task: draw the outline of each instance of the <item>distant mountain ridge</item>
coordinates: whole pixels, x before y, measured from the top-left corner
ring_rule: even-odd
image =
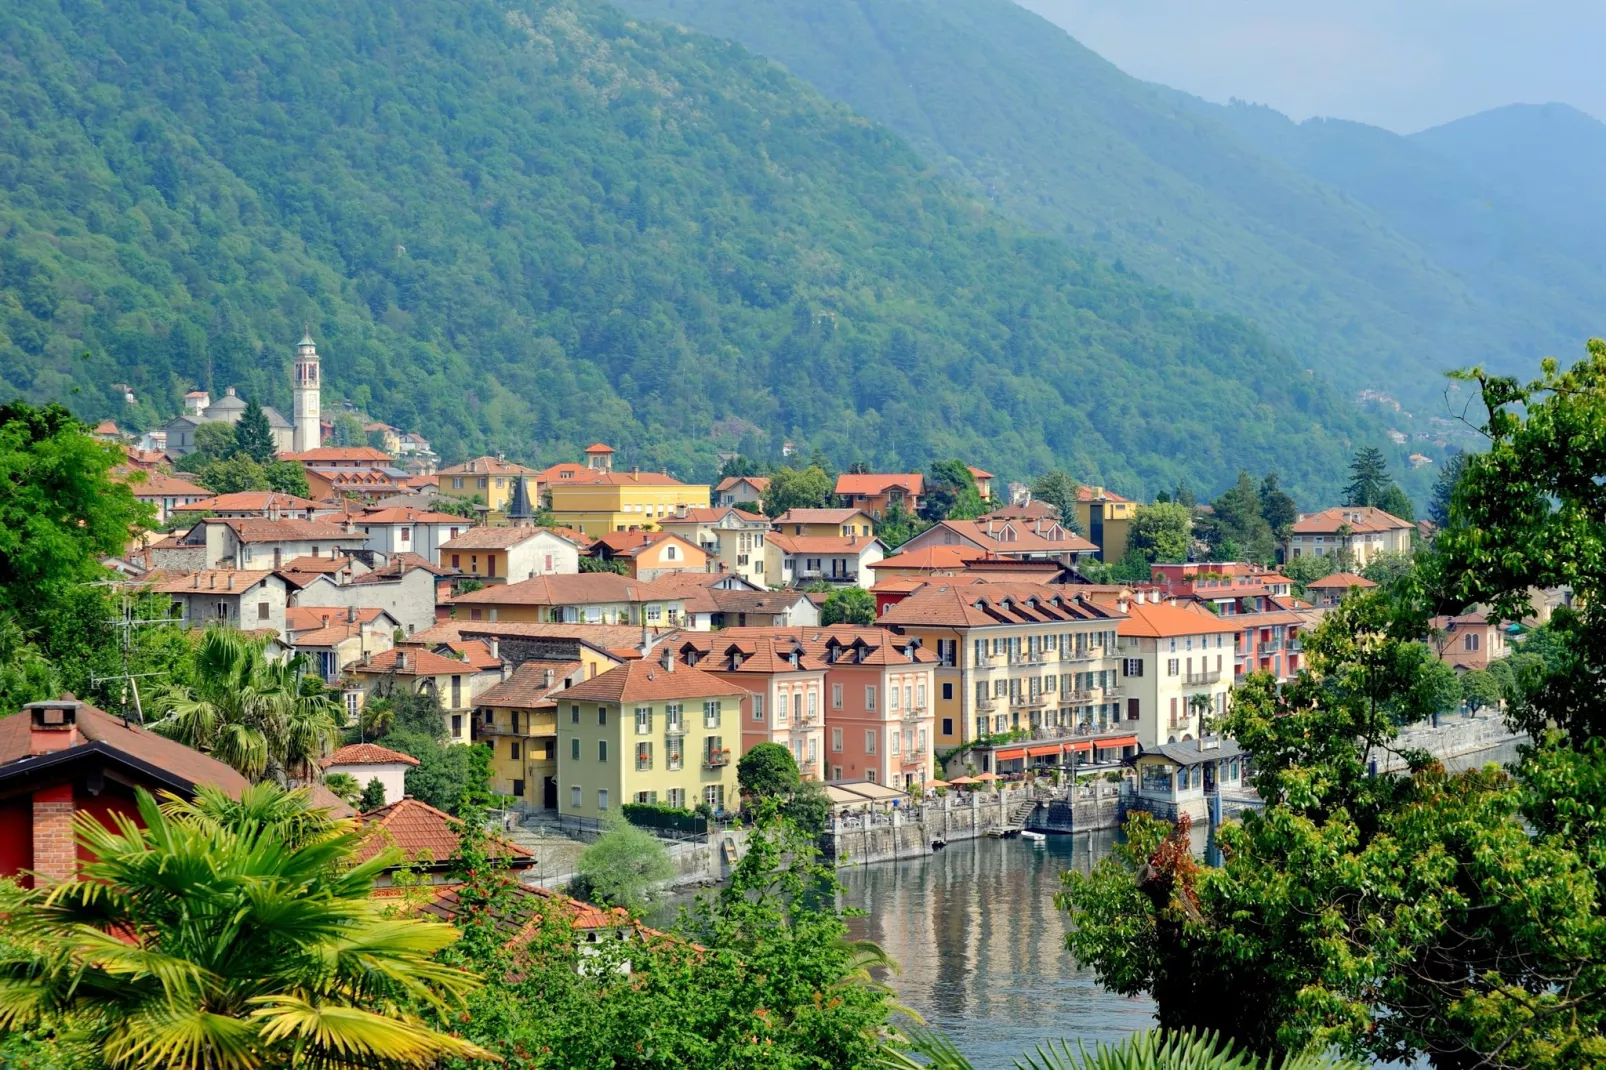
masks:
[[[1152,279],[1207,304],[1252,318],[1292,350],[1299,367],[1317,367],[1347,389],[1379,388],[1429,408],[1444,390],[1442,370],[1476,362],[1506,370],[1530,367],[1541,352],[1579,353],[1584,337],[1600,331],[1600,265],[1572,245],[1559,248],[1527,228],[1533,197],[1503,196],[1475,164],[1476,146],[1495,132],[1496,121],[1465,121],[1409,139],[1359,124],[1294,124],[1269,109],[1219,106],[1129,77],[1044,19],[1006,0],[621,0],[629,10],[737,40],[905,136],[928,158],[1026,224],[1094,247]],[[1381,175],[1405,181],[1401,188],[1375,188]]]
[[[784,441],[883,471],[958,456],[1012,479],[1059,466],[1133,496],[1187,482],[1204,490],[1273,468],[1307,505],[1331,499],[1353,446],[1382,439],[1382,429],[1248,322],[1193,305],[1059,239],[1029,234],[937,175],[904,141],[738,47],[573,0],[237,0],[176,5],[144,0],[19,0],[0,7],[0,384],[34,399],[65,397],[84,416],[156,421],[196,384],[286,406],[290,348],[309,324],[321,351],[326,407],[342,396],[376,418],[424,433],[448,460],[491,449],[537,461],[572,459],[586,443],[605,438],[632,464],[708,478],[722,449],[778,458]],[[143,401],[126,411],[124,386]]]

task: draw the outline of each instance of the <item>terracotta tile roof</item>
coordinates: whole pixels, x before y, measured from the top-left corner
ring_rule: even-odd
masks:
[[[761,591],[751,590],[731,590],[716,588],[705,588],[706,592],[717,611],[727,613],[775,614],[784,612],[801,601],[807,600],[807,596],[801,592],[782,590]]]
[[[364,742],[343,746],[319,762],[320,766],[325,768],[336,765],[387,764],[401,763],[412,766],[420,765],[420,761],[415,757],[371,743]]]
[[[273,575],[270,570],[233,570],[215,569],[199,571],[178,576],[156,585],[152,589],[159,593],[218,592],[229,594],[243,593]]]
[[[361,815],[362,825],[369,835],[354,852],[354,859],[359,862],[367,860],[392,847],[400,851],[407,862],[444,864],[457,850],[458,838],[451,828],[451,816],[416,799],[406,798]],[[489,843],[491,850],[516,865],[526,865],[534,860],[530,853],[516,844],[494,836]]]
[[[544,575],[513,583],[488,586],[480,590],[460,595],[451,600],[455,604],[572,605],[602,603],[633,603],[671,599],[675,596],[653,588],[651,584],[612,573],[601,572],[560,575]]]
[[[864,516],[867,521],[872,519],[861,510],[854,508],[795,508],[775,518],[772,523],[779,524],[788,523],[810,525],[828,524],[839,525],[856,516]]]
[[[588,549],[594,544],[596,540],[577,529],[561,526],[554,526],[545,529],[583,550]]]
[[[1338,506],[1302,517],[1292,527],[1292,534],[1328,534],[1338,532],[1341,527],[1347,526],[1351,531],[1359,533],[1371,533],[1413,528],[1414,524],[1394,516],[1374,507]]]
[[[358,523],[373,524],[388,524],[411,523],[472,525],[472,521],[456,515],[403,507],[371,509],[354,518]]]
[[[879,543],[879,539],[873,536],[792,536],[773,533],[766,536],[766,542],[789,554],[850,555],[858,555],[871,545]]]
[[[81,746],[99,743],[129,758],[159,770],[191,785],[212,784],[236,796],[250,783],[231,767],[198,751],[122,720],[69,695],[62,696],[61,702],[76,703],[76,726]],[[30,761],[31,715],[27,707],[0,720],[0,777],[22,771]]]
[[[548,529],[536,527],[512,526],[498,527],[480,526],[470,528],[441,545],[442,550],[508,549],[522,544],[543,535],[552,535]]]
[[[489,456],[483,456],[440,469],[436,476],[521,475],[535,475],[537,470]]]
[[[473,666],[458,659],[441,655],[426,649],[411,647],[404,649],[395,649],[375,655],[351,667],[350,671],[369,675],[384,674],[394,671],[397,675],[412,676],[471,675],[476,671]]]
[[[459,620],[437,624],[427,631],[408,637],[409,645],[429,634],[432,642],[439,642],[444,637],[544,638],[577,642],[623,660],[639,657],[642,631],[639,625],[615,625],[538,622],[484,622]],[[678,635],[681,630],[673,628],[649,629],[648,635],[655,642]]]
[[[915,639],[880,628],[845,626],[813,627],[732,627],[713,633],[687,633],[675,647],[684,656],[689,649],[709,659],[702,666],[714,673],[773,673],[828,669],[834,664],[884,665],[936,664],[938,656]],[[734,648],[744,654],[740,667],[730,668],[730,654]],[[795,648],[801,655],[799,667],[790,666],[789,655]],[[832,661],[832,650],[838,652]]]
[[[348,533],[340,525],[326,522],[291,519],[231,518],[208,518],[200,522],[205,525],[223,525],[229,527],[239,541],[248,543],[321,540],[362,543],[362,533]]]
[[[658,520],[660,527],[682,524],[692,524],[709,525],[715,524],[728,515],[733,515],[748,523],[769,525],[770,521],[767,516],[730,507],[691,507],[678,511],[669,517]]]
[[[657,656],[625,663],[555,695],[556,700],[592,701],[609,703],[710,698],[722,696],[744,697],[749,693],[739,686],[690,666],[678,665],[672,670],[666,669]]]
[[[616,452],[614,449],[601,442],[596,442],[585,448],[582,452],[586,454],[612,454]]]
[[[575,479],[558,482],[555,486],[562,486],[566,484],[587,485],[631,486],[636,485],[667,486],[687,486],[683,482],[664,473],[644,471],[632,472],[610,472],[596,471],[592,477],[584,480]]]
[[[343,556],[338,558],[318,557],[303,555],[288,560],[282,563],[276,571],[280,572],[326,574],[337,573],[352,566],[352,558]]]
[[[733,488],[739,484],[745,483],[761,491],[767,490],[771,481],[769,477],[759,476],[735,476],[722,479],[716,486],[716,491],[722,492]]]
[[[519,665],[507,679],[481,693],[475,700],[476,706],[522,709],[552,708],[555,704],[550,696],[570,685],[565,681],[578,682],[582,677],[583,667],[580,662],[529,660]],[[546,683],[546,672],[552,671],[552,685]]]
[[[959,569],[972,560],[986,556],[987,551],[977,547],[965,545],[944,545],[938,544],[892,555],[881,560],[875,567],[879,575],[882,570],[903,569]]]
[[[391,560],[370,572],[351,578],[350,584],[377,583],[391,581],[408,572],[421,569],[439,577],[457,575],[459,570],[434,564],[418,554],[410,552],[398,552],[390,555]]]
[[[1130,502],[1131,500],[1105,488],[1084,486],[1078,486],[1077,493],[1078,502],[1091,502],[1097,500],[1103,500],[1120,503]]]
[[[180,511],[191,512],[209,511],[214,512],[266,512],[275,508],[283,512],[303,512],[307,510],[325,508],[315,501],[294,495],[268,491],[246,491],[207,497],[198,502],[179,507]]]
[[[1234,624],[1232,616],[1220,617],[1204,609],[1178,606],[1165,603],[1131,602],[1126,616],[1117,628],[1120,635],[1156,638],[1203,634],[1228,633],[1239,630],[1242,625]]]
[[[1339,572],[1305,584],[1306,589],[1326,590],[1331,589],[1370,588],[1377,587],[1376,583],[1358,574],[1350,572]]]
[[[445,641],[440,645],[451,651],[450,655],[443,654],[443,656],[457,656],[475,669],[481,671],[500,670],[502,662],[500,657],[492,654],[487,643],[479,640],[468,640],[459,639]]]
[[[834,492],[840,495],[878,496],[895,487],[902,487],[906,492],[917,495],[923,492],[924,478],[921,473],[889,473],[861,474],[845,473],[838,476]]]
[[[1021,505],[1006,505],[984,514],[977,519],[982,521],[993,520],[1059,520],[1059,511],[1053,506],[1037,499]]]
[[[212,492],[205,488],[159,471],[144,472],[145,478],[141,481],[129,480],[135,497],[140,499],[160,497],[189,497],[210,498]]]
[[[514,890],[519,900],[512,908],[496,915],[496,929],[508,936],[507,945],[515,948],[527,943],[544,919],[544,913],[559,910],[567,919],[572,929],[579,931],[630,927],[641,933],[662,936],[657,931],[643,928],[622,908],[603,908],[536,886],[520,884]],[[418,910],[444,921],[455,922],[463,910],[458,887],[445,886],[438,889],[431,900]]]
[[[109,419],[105,419],[95,426],[93,433],[98,435],[103,434],[110,434],[115,435],[120,433],[114,422]]]
[[[289,452],[281,454],[279,459],[311,464],[324,463],[365,461],[389,464],[393,458],[381,450],[368,446],[354,446],[348,447],[328,446],[300,452]]]
[[[605,545],[614,556],[633,556],[639,552],[665,540],[672,539],[684,546],[692,546],[686,540],[671,533],[660,531],[627,531],[625,532],[610,532],[598,537],[594,544]],[[701,548],[691,547],[701,552]]]
[[[1116,619],[1119,615],[1113,610],[1082,598],[1065,588],[1038,584],[986,583],[954,584],[945,579],[925,585],[891,607],[878,620],[885,625],[991,626],[1062,621]]]
[[[930,544],[936,538],[927,539],[927,533],[944,529],[993,554],[1011,556],[1038,553],[1095,553],[1098,548],[1095,544],[1062,528],[1056,520],[1041,519],[1037,520],[945,520],[916,538]]]
[[[537,474],[537,481],[540,485],[554,482],[577,483],[585,482],[589,477],[595,475],[597,471],[584,465],[572,462],[563,462],[546,468]]]
[[[1488,615],[1481,611],[1473,611],[1451,616],[1437,616],[1431,619],[1430,624],[1431,629],[1438,632],[1450,632],[1462,627],[1473,626],[1490,626],[1496,623],[1490,619]]]

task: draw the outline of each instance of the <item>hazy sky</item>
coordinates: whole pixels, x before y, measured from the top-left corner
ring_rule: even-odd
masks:
[[[1075,38],[1137,77],[1169,85],[1221,103],[1232,97],[1269,105],[1298,119],[1319,115],[1359,120],[1406,133],[1505,104],[1565,102],[1606,120],[1606,73],[1600,64],[1600,46],[1606,43],[1606,0],[1019,0],[1022,4],[1066,28]]]

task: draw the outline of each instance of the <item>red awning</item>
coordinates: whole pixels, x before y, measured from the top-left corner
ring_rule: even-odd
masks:
[[[1135,736],[1123,736],[1096,740],[1095,745],[1100,749],[1117,749],[1129,746],[1135,746],[1139,743]]]
[[[1093,749],[1093,743],[1090,741],[1076,741],[1067,745],[1074,751],[1080,751],[1090,753]]]
[[[1005,761],[1024,758],[1026,754],[1025,749],[1020,748],[1008,750],[999,750],[994,753],[995,760],[1000,761]]]
[[[1057,745],[1051,746],[1035,746],[1028,749],[1028,754],[1032,757],[1039,757],[1057,755],[1061,753],[1061,746]]]

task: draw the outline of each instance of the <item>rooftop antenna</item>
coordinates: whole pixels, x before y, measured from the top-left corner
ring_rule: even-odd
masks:
[[[121,680],[121,716],[125,724],[132,723],[143,726],[143,711],[137,681],[141,678],[169,675],[165,670],[134,674],[130,672],[136,629],[146,626],[183,623],[182,618],[137,618],[134,614],[134,603],[129,590],[130,584],[122,579],[92,582],[89,586],[117,588],[119,596],[119,616],[102,622],[118,632],[122,673],[106,676],[91,676],[91,685],[96,686],[115,680]]]

